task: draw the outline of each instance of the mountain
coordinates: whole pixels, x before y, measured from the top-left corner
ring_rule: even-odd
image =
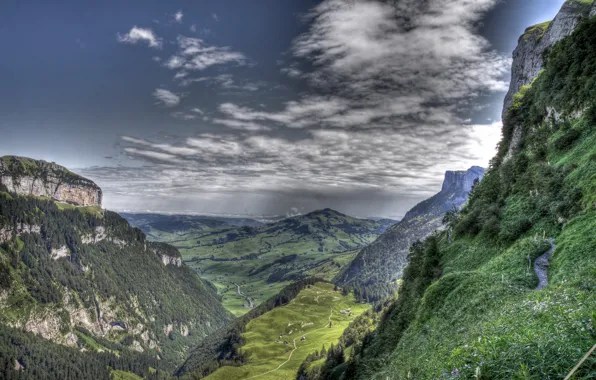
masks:
[[[161,368],[173,369],[185,359],[188,349],[200,343],[205,336],[226,324],[232,317],[221,305],[214,291],[183,263],[177,249],[167,244],[148,242],[141,231],[132,227],[119,214],[101,209],[101,190],[96,184],[55,164],[18,157],[9,156],[0,158],[0,317],[1,333],[23,341],[44,338],[48,343],[39,344],[40,349],[55,344],[80,351],[111,354],[104,360],[122,362],[124,357],[135,353],[144,353],[144,362],[159,359]],[[52,367],[51,363],[43,365],[35,360],[46,355],[28,356],[31,350],[18,351],[1,343],[0,353],[12,352],[14,362],[5,368],[11,368],[16,362],[28,369]],[[42,369],[32,378],[42,378]]]
[[[20,195],[32,195],[46,197],[58,201],[80,206],[101,206],[102,200],[102,191],[96,184],[89,180],[79,176],[56,164],[22,157],[6,156],[0,158],[0,183],[10,192]]]
[[[362,345],[354,348],[348,362],[336,367],[332,378],[352,379],[455,378],[500,379],[595,378],[596,362],[592,354],[596,337],[596,234],[596,98],[594,91],[596,80],[596,17],[586,18],[586,12],[596,14],[596,5],[591,1],[567,1],[552,25],[567,19],[570,9],[584,9],[567,38],[551,25],[547,29],[555,38],[563,37],[545,51],[537,50],[514,56],[514,71],[524,64],[518,60],[542,62],[536,77],[528,77],[506,106],[502,140],[489,168],[461,211],[450,215],[447,229],[410,248],[408,265],[404,270],[396,301],[390,305],[375,332],[369,334]]]
[[[329,280],[364,247],[373,241],[395,222],[388,219],[376,221],[354,218],[330,209],[324,209],[260,226],[226,226],[208,229],[187,225],[189,229],[178,228],[179,223],[175,222],[174,227],[167,224],[151,224],[151,237],[178,247],[186,263],[217,288],[225,306],[236,315],[242,315],[264,300],[274,295],[290,282],[314,275]]]
[[[571,0],[564,3],[560,11],[553,20],[528,27],[518,41],[518,45],[513,53],[513,57],[511,77],[511,84],[505,98],[505,102],[503,110],[503,116],[513,103],[513,97],[524,86],[530,84],[544,66],[544,55],[552,46],[565,37],[569,36],[575,29],[580,22],[591,16],[596,15],[596,8],[591,0]]]
[[[202,231],[216,228],[246,226],[262,226],[262,222],[250,218],[209,216],[195,215],[187,215],[175,214],[171,215],[148,213],[129,213],[121,212],[120,215],[126,219],[131,225],[140,229],[150,238],[158,240],[161,233],[175,234],[179,236],[183,236],[190,231]]]
[[[408,211],[402,220],[391,227],[374,242],[361,250],[349,266],[336,277],[335,281],[338,285],[366,289],[366,294],[362,298],[373,300],[381,298],[390,294],[392,290],[391,284],[401,277],[403,269],[407,263],[408,251],[410,247],[415,241],[423,239],[442,226],[443,217],[447,211],[460,207],[467,201],[469,193],[473,186],[483,178],[485,169],[476,166],[464,171],[446,171],[441,191],[432,197],[418,204]]]

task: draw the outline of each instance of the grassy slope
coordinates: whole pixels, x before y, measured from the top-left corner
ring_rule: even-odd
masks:
[[[249,311],[245,297],[238,294],[236,284],[240,285],[243,294],[252,298],[255,305],[271,297],[292,281],[305,276],[314,276],[330,280],[355,257],[361,247],[373,241],[379,236],[381,223],[373,221],[354,218],[329,210],[323,210],[312,214],[298,217],[261,227],[227,227],[203,231],[186,231],[174,234],[162,231],[152,230],[151,235],[158,240],[167,242],[178,247],[187,265],[196,270],[202,277],[215,285],[225,307],[239,317]],[[275,262],[293,254],[297,255],[295,259],[286,263]],[[212,257],[227,261],[215,261]]]
[[[241,367],[223,367],[207,378],[208,380],[257,378],[264,379],[289,379],[294,378],[298,368],[308,354],[321,349],[324,344],[328,349],[332,342],[336,344],[343,331],[356,317],[364,312],[369,306],[365,304],[357,304],[353,296],[342,296],[341,292],[333,291],[334,286],[330,284],[319,283],[309,288],[305,289],[293,300],[287,305],[275,309],[251,321],[243,335],[246,340],[246,344],[243,348],[249,355],[249,363]],[[276,343],[280,334],[287,334],[281,339],[286,340],[291,344]],[[341,314],[339,310],[351,308],[352,315]],[[291,359],[287,361],[294,347],[291,343],[295,340],[297,348],[292,354]],[[286,362],[282,367],[273,372],[269,372]],[[313,323],[302,328],[300,324]],[[306,335],[306,341],[301,341],[302,335]],[[328,327],[330,317],[332,328]],[[292,330],[292,335],[286,335]]]
[[[440,242],[442,277],[427,289],[416,310],[416,316],[401,338],[395,350],[382,360],[374,373],[361,367],[359,377],[364,379],[433,378],[457,378],[550,379],[563,378],[596,341],[596,189],[596,126],[593,95],[596,30],[596,20],[592,20],[563,45],[554,49],[546,70],[525,95],[518,97],[514,111],[505,122],[505,139],[493,167],[463,215],[464,221],[459,224],[460,236],[450,245],[443,233]],[[553,236],[557,245],[548,273],[549,285],[543,290],[533,290],[538,282],[530,263],[549,247],[543,241],[543,236]],[[501,159],[506,151],[513,122],[523,124],[525,137],[521,151],[506,163]],[[543,118],[548,104],[569,115],[577,107],[587,109],[583,118],[564,123]],[[596,378],[596,359],[590,358],[574,378]]]

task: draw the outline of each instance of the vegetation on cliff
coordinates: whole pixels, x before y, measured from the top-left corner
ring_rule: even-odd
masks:
[[[162,359],[160,367],[172,370],[185,359],[188,349],[200,343],[205,335],[224,325],[231,317],[218,301],[212,290],[205,286],[196,274],[186,266],[164,265],[154,250],[177,256],[176,248],[148,243],[140,230],[133,228],[116,213],[106,211],[100,214],[86,212],[85,208],[59,208],[57,203],[35,197],[22,197],[0,192],[0,267],[2,278],[0,285],[0,323],[33,331],[52,341],[90,350],[122,352],[134,349]],[[106,344],[118,344],[118,348],[108,348]],[[17,360],[33,360],[26,357],[18,357]],[[101,338],[105,344],[96,343]]]
[[[384,316],[377,331],[370,336],[370,344],[348,362],[345,379],[428,378],[564,378],[596,341],[596,236],[591,232],[596,226],[596,96],[596,18],[581,24],[573,34],[555,46],[550,52],[545,69],[533,83],[518,95],[504,122],[503,139],[484,179],[473,191],[468,205],[449,222],[454,237],[451,243],[447,232],[440,233],[413,247],[397,301]],[[548,287],[536,291],[538,280],[532,266],[536,258],[549,249],[548,237],[554,238],[557,246],[548,269]],[[592,378],[596,373],[596,360],[587,359],[574,378]]]

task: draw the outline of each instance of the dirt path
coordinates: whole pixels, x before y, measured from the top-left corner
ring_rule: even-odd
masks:
[[[244,379],[247,380],[257,378],[274,372],[278,370],[290,361],[293,354],[298,348],[296,344],[296,339],[298,339],[299,338],[294,338],[293,342],[294,348],[290,353],[287,360],[282,363],[276,368],[272,370],[270,370],[261,374],[255,375],[251,377]],[[311,331],[303,335],[303,336],[307,336],[312,333],[327,328],[330,322],[331,324],[331,319],[333,312],[333,308],[331,308],[331,311],[327,322],[324,327]]]
[[[544,289],[548,284],[548,275],[547,275],[549,264],[549,260],[557,246],[553,242],[553,238],[546,239],[550,245],[550,249],[542,255],[535,260],[534,265],[534,270],[539,280],[536,290]]]

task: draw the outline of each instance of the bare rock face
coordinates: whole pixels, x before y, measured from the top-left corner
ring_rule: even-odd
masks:
[[[474,166],[466,171],[447,171],[445,174],[444,180],[441,191],[453,190],[457,192],[467,193],[471,190],[473,185],[476,180],[480,181],[484,175],[485,169],[477,166]]]
[[[157,255],[160,259],[164,265],[173,265],[177,267],[182,267],[182,259],[180,254],[177,249],[172,246],[163,243],[151,242],[148,248]]]
[[[21,195],[30,195],[47,197],[57,201],[79,206],[102,206],[102,191],[94,182],[71,172],[62,166],[53,163],[21,157],[9,156],[0,157],[0,182],[8,191]]]
[[[62,246],[58,248],[52,248],[51,253],[51,257],[53,260],[57,260],[61,258],[68,257],[70,256],[70,252],[66,246]]]
[[[173,257],[165,255],[160,255],[161,257],[162,263],[165,265],[173,265],[179,267],[182,265],[182,261],[181,258],[177,257]]]
[[[512,74],[510,87],[505,99],[503,117],[513,102],[513,96],[525,85],[530,84],[543,67],[544,63],[543,57],[545,52],[556,43],[565,37],[571,34],[581,21],[592,15],[596,15],[596,4],[588,4],[573,0],[567,0],[555,18],[549,23],[545,23],[532,26],[526,29],[525,33],[520,37],[517,47],[513,53]]]
[[[0,229],[0,243],[10,240],[15,233],[18,236],[28,233],[34,234],[39,234],[41,230],[41,227],[37,225],[30,225],[22,223],[17,223],[16,226],[5,226]]]

